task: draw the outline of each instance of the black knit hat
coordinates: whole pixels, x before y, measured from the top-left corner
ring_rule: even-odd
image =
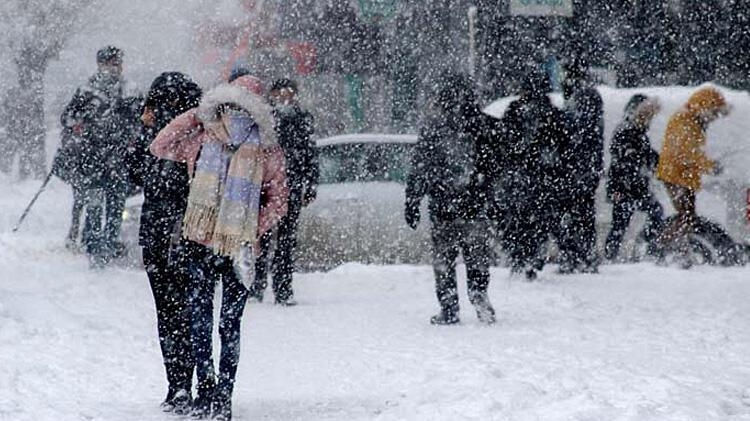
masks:
[[[97,63],[101,64],[115,61],[119,63],[122,63],[123,52],[122,50],[114,46],[109,45],[104,47],[97,51],[96,57]]]
[[[199,86],[186,75],[179,72],[164,72],[157,77],[153,82],[149,90],[145,103],[146,107],[157,108],[172,104],[182,111],[198,106],[202,92]]]

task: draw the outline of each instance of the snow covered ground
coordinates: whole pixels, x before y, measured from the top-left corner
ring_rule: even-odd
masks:
[[[497,326],[480,326],[463,296],[462,326],[431,327],[427,320],[436,309],[430,267],[346,265],[328,273],[300,274],[295,285],[301,306],[283,309],[267,303],[248,305],[243,324],[243,346],[234,406],[238,420],[750,420],[750,268],[697,268],[691,272],[644,264],[604,266],[600,275],[560,277],[550,267],[536,283],[510,279],[506,269],[494,269],[490,293],[500,315]],[[62,247],[71,203],[67,187],[54,180],[17,235],[9,231],[39,184],[32,182],[13,184],[0,178],[0,420],[26,421],[69,420],[172,420],[181,418],[159,412],[158,405],[166,389],[156,335],[154,309],[145,274],[136,269],[114,268],[90,272],[85,257],[68,254]]]

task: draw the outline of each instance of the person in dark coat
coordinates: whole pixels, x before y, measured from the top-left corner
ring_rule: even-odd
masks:
[[[660,156],[652,147],[647,133],[653,118],[661,110],[657,100],[637,93],[631,98],[626,106],[623,120],[615,131],[610,148],[611,162],[606,186],[608,200],[613,204],[612,225],[606,240],[605,256],[609,261],[616,260],[623,237],[635,210],[645,212],[648,216],[648,221],[643,233],[644,237],[649,243],[649,254],[658,256],[658,248],[656,244],[656,238],[663,228],[663,209],[649,187],[650,175],[654,173]]]
[[[97,72],[89,79],[88,83],[77,90],[61,115],[62,135],[62,147],[53,164],[53,172],[72,185],[74,193],[73,218],[67,243],[71,249],[76,247],[79,220],[81,212],[85,207],[86,217],[82,237],[82,242],[94,265],[101,265],[124,250],[118,241],[125,191],[123,179],[123,146],[130,134],[126,129],[129,116],[123,116],[123,110],[128,110],[123,105],[122,50],[108,45],[97,52]]]
[[[423,197],[428,196],[433,248],[433,266],[440,312],[431,318],[431,324],[454,324],[459,322],[459,302],[456,277],[456,260],[461,251],[466,265],[469,300],[474,306],[480,321],[489,324],[495,322],[495,312],[488,298],[490,246],[490,226],[487,213],[492,194],[488,174],[492,165],[486,146],[490,142],[488,117],[481,115],[470,79],[462,74],[445,74],[439,83],[430,114],[422,124],[412,159],[412,165],[406,189],[405,220],[415,230],[420,220],[420,203]]]
[[[587,68],[579,59],[566,65],[566,75],[563,85],[563,94],[565,101],[564,111],[570,124],[570,141],[562,157],[567,173],[563,183],[562,190],[564,197],[560,202],[561,223],[557,237],[560,248],[560,273],[587,272],[596,272],[598,266],[595,197],[603,170],[604,127],[602,98],[596,90],[587,80]]]
[[[300,210],[314,201],[317,196],[317,190],[319,174],[318,153],[312,138],[314,131],[312,115],[301,108],[297,100],[298,88],[296,82],[288,79],[281,79],[274,82],[269,93],[277,126],[278,141],[284,151],[286,162],[286,171],[289,190],[288,212],[280,221],[276,230],[276,242],[272,260],[273,278],[273,290],[276,303],[285,306],[296,306],[292,286],[294,268],[294,254],[297,242],[296,237]],[[256,277],[249,295],[262,302],[264,292],[267,286],[268,260],[274,232],[268,232],[261,239],[261,250],[256,260]]]
[[[142,247],[143,263],[147,273],[156,308],[158,334],[168,385],[167,395],[161,406],[164,411],[187,415],[191,408],[191,389],[194,364],[190,332],[189,297],[189,280],[186,272],[187,244],[179,242],[180,234],[179,230],[187,203],[189,184],[187,164],[158,158],[148,153],[148,148],[157,133],[178,115],[197,106],[201,97],[201,88],[186,75],[176,72],[165,72],[158,76],[152,83],[145,102],[141,119],[143,123],[141,137],[129,146],[128,165],[131,180],[143,188],[144,198],[140,220],[139,243]]]
[[[564,169],[561,164],[561,153],[567,143],[568,131],[564,114],[552,104],[548,94],[550,90],[549,82],[542,72],[531,71],[522,84],[520,97],[509,105],[503,117],[503,142],[501,146],[501,173],[499,180],[505,225],[501,239],[502,248],[510,255],[512,273],[523,273],[527,280],[533,280],[544,265],[543,249],[560,216],[555,212],[559,206],[559,181],[564,174]]]

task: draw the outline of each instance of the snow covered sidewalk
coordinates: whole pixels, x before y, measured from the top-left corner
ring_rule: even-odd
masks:
[[[431,327],[427,319],[436,311],[431,268],[407,266],[374,267],[350,264],[328,273],[299,274],[294,284],[301,306],[284,309],[269,303],[249,303],[243,322],[242,353],[234,402],[236,420],[687,420],[750,420],[750,268],[697,268],[689,272],[646,264],[605,266],[600,275],[561,277],[547,270],[535,284],[510,279],[505,269],[494,269],[490,293],[499,314],[499,324],[490,327],[479,325],[462,289],[462,325],[450,327]],[[166,389],[156,335],[154,307],[144,272],[116,268],[90,272],[85,258],[62,251],[63,238],[68,225],[69,195],[66,187],[54,181],[19,234],[8,232],[37,186],[32,182],[0,189],[0,420],[173,420],[181,418],[159,413],[158,405]]]

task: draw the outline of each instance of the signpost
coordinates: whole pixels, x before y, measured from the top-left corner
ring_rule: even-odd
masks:
[[[510,5],[510,14],[517,16],[548,16],[573,17],[573,0],[511,0]]]

